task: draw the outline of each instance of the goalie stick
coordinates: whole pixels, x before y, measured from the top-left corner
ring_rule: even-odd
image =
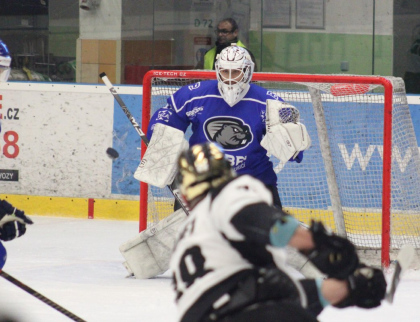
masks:
[[[149,145],[149,141],[145,133],[141,129],[138,123],[132,115],[110,81],[105,72],[104,72],[99,75],[111,93],[114,97],[133,126],[139,135],[141,139],[147,147]],[[183,201],[180,197],[177,192],[174,191],[170,185],[168,185],[169,190],[180,204],[185,213],[189,215],[188,209],[187,208]]]
[[[16,286],[20,288],[41,301],[46,304],[63,314],[74,321],[82,322],[86,322],[86,321],[54,302],[44,296],[28,286],[24,284],[15,278],[8,274],[2,270],[0,270],[0,276],[4,278]]]
[[[388,302],[392,304],[397,287],[404,272],[407,270],[414,258],[415,250],[413,246],[409,244],[404,244],[398,254],[397,258],[395,261],[395,268],[391,280],[390,285],[385,296],[385,298]]]

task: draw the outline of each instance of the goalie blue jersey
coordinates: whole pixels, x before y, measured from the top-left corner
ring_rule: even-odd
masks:
[[[267,156],[267,152],[260,144],[266,132],[266,99],[283,100],[274,93],[252,83],[248,92],[243,99],[231,107],[225,102],[219,92],[216,80],[200,82],[182,87],[167,99],[167,105],[157,110],[151,119],[147,134],[150,140],[154,125],[160,123],[185,131],[191,125],[192,134],[189,140],[190,146],[208,141],[215,142],[225,149],[226,156],[238,174],[248,174],[259,179],[266,185],[276,185],[277,178],[271,162]]]

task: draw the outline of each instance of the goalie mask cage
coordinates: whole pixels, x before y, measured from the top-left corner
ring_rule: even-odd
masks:
[[[305,152],[302,163],[290,162],[284,164],[272,157],[273,166],[278,177],[277,186],[284,209],[302,222],[310,224],[311,219],[320,220],[338,234],[349,238],[361,252],[374,251],[383,266],[388,267],[394,251],[409,242],[418,249],[420,245],[420,166],[419,151],[406,97],[404,83],[401,78],[391,77],[344,75],[315,75],[268,73],[254,73],[252,82],[271,91],[299,109],[302,123],[306,125],[312,140],[312,147]],[[178,89],[185,85],[216,78],[215,71],[166,71],[152,70],[145,75],[143,85],[142,130],[146,132],[151,117],[156,110],[166,105],[166,99]],[[144,230],[147,225],[152,225],[173,212],[174,199],[168,188],[160,189],[141,182],[140,193],[140,230]],[[141,157],[147,147],[142,142]]]

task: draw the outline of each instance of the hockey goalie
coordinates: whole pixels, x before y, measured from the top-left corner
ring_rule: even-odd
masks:
[[[311,146],[311,140],[304,124],[300,123],[299,110],[272,92],[255,84],[250,83],[253,75],[254,65],[246,49],[234,45],[226,48],[220,53],[216,62],[216,70],[217,80],[209,80],[182,87],[168,98],[166,105],[155,112],[151,119],[147,133],[150,143],[134,177],[140,181],[159,187],[164,187],[171,184],[176,173],[176,161],[179,154],[189,146],[210,141],[218,144],[223,150],[232,167],[239,175],[248,174],[262,181],[272,194],[274,205],[282,209],[281,202],[277,188],[277,177],[269,157],[271,154],[283,162],[302,162],[303,152]],[[187,216],[184,211],[175,209],[174,213],[162,221],[120,246],[120,250],[126,260],[126,268],[138,278],[149,278],[167,271],[171,251],[178,227]],[[188,144],[183,135],[190,125],[192,132]]]

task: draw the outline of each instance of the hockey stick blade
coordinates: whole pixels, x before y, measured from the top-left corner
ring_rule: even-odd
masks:
[[[391,279],[390,285],[386,294],[385,298],[389,303],[393,303],[394,296],[399,283],[401,278],[404,273],[408,268],[412,262],[415,254],[415,250],[413,246],[409,244],[404,244],[401,248],[398,254],[397,258],[395,262],[395,269]]]
[[[5,272],[2,270],[0,270],[0,276],[4,278],[16,286],[20,288],[41,301],[46,304],[53,308],[74,321],[82,322],[86,322],[86,321],[72,313],[56,303],[52,301],[36,291]]]
[[[135,129],[146,146],[148,147],[149,141],[145,133],[141,129],[138,123],[132,115],[110,81],[105,72],[103,72],[99,75],[107,87],[116,100]],[[177,193],[175,193],[170,185],[166,187],[168,187],[172,194],[179,203],[186,214],[189,215],[188,207],[184,203],[182,199]]]

